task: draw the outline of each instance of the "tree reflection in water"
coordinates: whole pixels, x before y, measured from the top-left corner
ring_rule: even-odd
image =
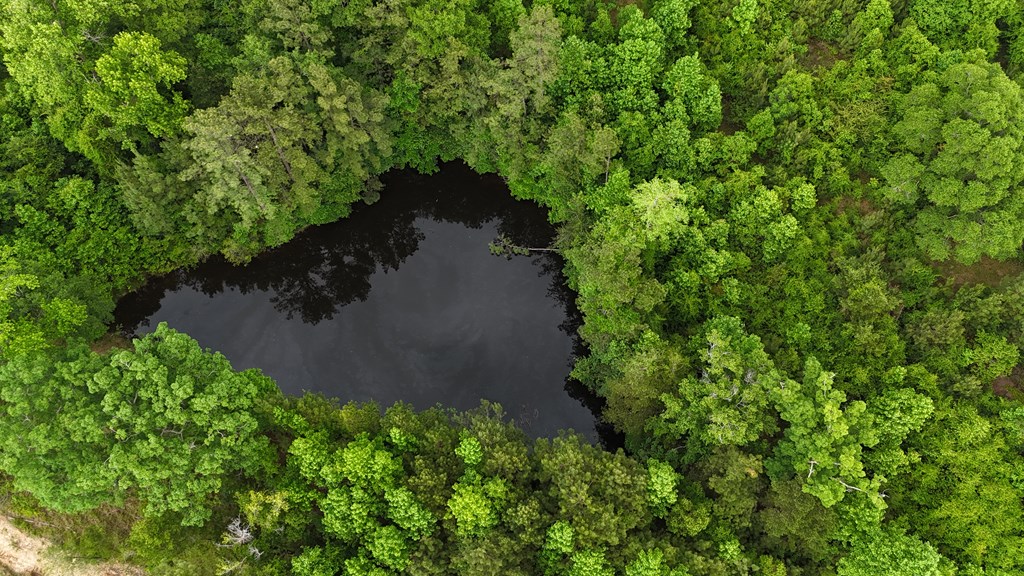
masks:
[[[151,281],[143,288],[124,297],[119,303],[116,318],[125,334],[134,334],[159,307],[164,294],[187,286],[211,296],[233,287],[244,294],[256,290],[274,293],[274,307],[291,318],[297,316],[311,325],[333,318],[340,308],[356,301],[365,301],[371,289],[370,278],[377,271],[397,270],[408,257],[415,253],[425,236],[416,226],[417,218],[457,224],[476,229],[496,219],[499,232],[517,244],[527,246],[548,246],[554,237],[554,230],[545,220],[542,209],[530,203],[517,201],[508,194],[503,182],[494,175],[477,175],[459,163],[444,166],[444,179],[408,171],[392,172],[381,177],[386,189],[380,200],[372,205],[356,207],[351,216],[335,223],[307,229],[286,244],[263,253],[244,266],[233,265],[220,256],[214,256],[193,269],[177,271]],[[561,259],[550,252],[530,257],[544,263],[539,274],[552,277],[551,295],[574,309],[570,291],[564,285]]]
[[[227,291],[268,294],[275,310],[312,326],[333,319],[344,306],[367,300],[372,291],[371,280],[375,273],[398,271],[426,238],[420,227],[429,222],[455,223],[474,230],[492,227],[509,241],[519,246],[548,247],[554,239],[554,228],[547,222],[545,211],[532,203],[516,201],[498,177],[477,175],[462,165],[445,165],[440,176],[426,176],[407,171],[389,173],[382,178],[385,188],[379,201],[370,206],[358,206],[349,218],[303,231],[286,244],[257,256],[246,266],[234,266],[217,256],[190,270],[180,270],[153,281],[120,301],[114,315],[122,331],[129,335],[143,332],[167,295],[188,288],[212,297]],[[582,321],[574,304],[575,295],[564,283],[562,258],[552,251],[513,257],[532,260],[537,275],[548,280],[547,300],[558,302],[565,314],[559,328],[572,340],[572,353],[567,359],[563,374],[568,374],[575,357],[586,353],[576,331]],[[602,408],[600,400],[576,382],[566,379],[565,392],[597,415]],[[507,412],[529,430],[541,408],[532,406],[527,400],[520,409],[506,405]],[[619,445],[619,439],[599,425],[600,438],[609,448]]]

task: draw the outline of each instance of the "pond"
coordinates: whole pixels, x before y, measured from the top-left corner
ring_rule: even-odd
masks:
[[[219,258],[154,280],[118,302],[114,320],[128,336],[150,333],[161,321],[194,337],[201,345],[223,353],[237,370],[256,367],[275,379],[286,394],[316,392],[343,400],[376,401],[385,407],[402,400],[422,410],[438,404],[462,410],[478,407],[482,398],[496,402],[532,437],[554,437],[560,429],[572,429],[609,447],[617,442],[599,419],[600,401],[568,376],[576,355],[583,353],[576,331],[580,321],[573,294],[565,285],[561,258],[551,251],[508,257],[492,254],[488,246],[500,236],[519,246],[548,247],[555,233],[542,208],[514,200],[499,177],[477,175],[462,165],[450,164],[431,177],[404,171],[385,174],[379,202],[357,208],[348,219],[306,230],[289,243],[256,257],[246,266],[234,266]]]

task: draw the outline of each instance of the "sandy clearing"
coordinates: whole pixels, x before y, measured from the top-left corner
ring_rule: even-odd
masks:
[[[62,557],[50,550],[50,543],[44,539],[27,534],[18,528],[6,517],[0,515],[0,563],[8,572],[21,576],[143,576],[144,572],[139,568],[120,564],[104,563],[98,564],[86,562],[71,558]]]

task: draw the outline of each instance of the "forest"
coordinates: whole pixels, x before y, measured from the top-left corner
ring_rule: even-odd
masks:
[[[674,576],[1008,576],[1024,572],[1024,151],[1024,2],[1001,0],[3,0],[0,17],[0,511],[83,558],[126,560],[152,574]],[[312,226],[335,221],[381,195],[379,175],[401,167],[429,173],[453,160],[505,179],[515,199],[545,206],[584,322],[579,332],[589,349],[572,374],[606,401],[603,418],[625,436],[625,449],[610,453],[571,434],[534,441],[487,402],[471,412],[336,402],[319,396],[287,397],[259,370],[234,371],[224,356],[167,327],[128,343],[110,325],[115,301],[154,275],[194,265],[217,253],[240,263]]]

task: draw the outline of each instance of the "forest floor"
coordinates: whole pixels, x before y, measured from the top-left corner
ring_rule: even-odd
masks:
[[[942,277],[951,280],[955,289],[968,284],[983,284],[994,288],[999,286],[1004,280],[1018,276],[1024,272],[1024,263],[1016,259],[1001,261],[985,256],[977,263],[969,265],[960,264],[952,260],[932,263],[934,267]]]
[[[995,394],[1011,399],[1024,398],[1024,365],[1018,364],[1009,376],[1001,377],[997,378],[993,383],[992,387]]]
[[[63,556],[53,548],[48,540],[28,534],[12,524],[8,518],[0,515],[0,574],[10,574],[20,576],[140,576],[144,574],[139,568],[121,564],[105,563],[97,564]]]
[[[109,332],[96,341],[90,346],[93,351],[98,354],[104,355],[115,349],[133,349],[132,341],[124,336],[115,332]]]

